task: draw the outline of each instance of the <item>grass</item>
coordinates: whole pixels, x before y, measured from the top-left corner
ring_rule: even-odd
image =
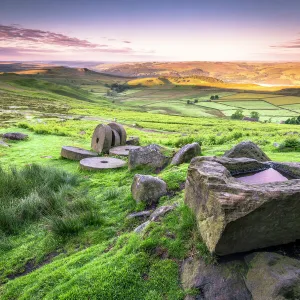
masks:
[[[159,206],[177,204],[176,208],[167,214],[158,222],[151,223],[143,235],[137,235],[131,231],[143,221],[126,219],[127,214],[145,209],[136,204],[131,195],[131,185],[135,172],[129,172],[126,168],[99,172],[80,171],[77,161],[68,161],[60,157],[61,146],[70,145],[90,149],[90,138],[96,125],[117,118],[126,128],[128,135],[139,136],[142,145],[157,143],[173,151],[188,143],[201,142],[202,155],[221,155],[240,141],[251,140],[259,145],[271,159],[278,161],[300,161],[300,152],[294,149],[283,152],[272,146],[274,142],[283,144],[290,135],[299,140],[299,126],[240,122],[221,118],[162,115],[159,110],[153,113],[134,110],[118,101],[114,104],[95,93],[80,91],[80,95],[86,95],[90,101],[81,100],[70,95],[59,96],[52,88],[65,89],[59,86],[60,80],[74,92],[83,81],[83,89],[96,88],[100,79],[92,80],[92,75],[63,78],[61,74],[50,79],[51,85],[44,84],[45,78],[39,83],[21,84],[11,75],[0,83],[0,93],[30,110],[30,119],[24,112],[17,114],[7,108],[0,132],[17,131],[30,135],[27,141],[9,142],[10,148],[0,148],[1,165],[3,169],[0,173],[0,194],[1,208],[8,217],[0,220],[8,220],[0,236],[0,299],[183,299],[185,295],[180,283],[180,263],[187,257],[196,256],[212,264],[215,258],[210,255],[197,230],[194,216],[184,204],[184,192],[180,190],[185,181],[188,164],[168,167],[159,174],[150,174],[162,178],[168,185],[169,195],[160,199]],[[211,91],[179,88],[171,101],[167,99],[174,91],[157,89],[153,95],[153,103],[156,95],[163,96],[175,106],[184,106],[187,98],[194,99],[196,94],[199,99],[198,105],[218,104],[214,102],[201,102],[211,95]],[[53,108],[52,116],[44,115],[42,102]],[[134,92],[121,94],[120,97],[134,97]],[[146,95],[147,90],[139,88],[139,96]],[[4,105],[8,98],[0,98]],[[54,111],[55,107],[62,108],[60,112]],[[149,174],[147,169],[138,171]],[[156,110],[151,105],[148,110]],[[224,96],[231,93],[224,91]]]

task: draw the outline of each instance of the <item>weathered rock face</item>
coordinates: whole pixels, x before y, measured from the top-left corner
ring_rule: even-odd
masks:
[[[131,187],[131,190],[133,198],[138,202],[143,201],[141,202],[146,202],[147,204],[151,204],[156,202],[158,201],[160,197],[164,196],[167,192],[167,186],[165,182],[159,178],[148,175],[144,175],[136,174],[134,178],[133,183]]]
[[[3,138],[11,140],[24,140],[28,139],[28,135],[22,133],[14,132],[12,133],[6,133],[2,135]]]
[[[246,268],[243,261],[232,261],[224,264],[214,265],[205,264],[205,262],[201,260],[189,258],[182,264],[181,279],[182,285],[185,290],[195,289],[199,291],[195,296],[191,296],[186,299],[197,300],[195,299],[208,300],[248,300],[252,299],[251,295],[246,286],[243,279],[244,272]],[[235,270],[241,271],[239,273]]]
[[[228,151],[223,155],[224,157],[235,158],[239,158],[243,157],[250,158],[263,162],[270,161],[270,159],[257,145],[250,141],[246,141],[238,144]]]
[[[294,178],[299,179],[300,177],[300,163],[281,163],[273,162],[272,161],[271,166],[278,171],[285,173],[289,175]]]
[[[246,284],[253,297],[253,300],[271,300],[300,299],[300,261],[295,259],[284,256],[275,253],[259,252],[251,255],[245,258],[249,265],[249,270],[246,277]]]
[[[186,162],[190,162],[192,158],[196,157],[196,156],[200,155],[201,151],[200,145],[197,143],[191,143],[193,144],[188,144],[184,146],[176,153],[171,162],[171,164],[175,165],[179,165]]]
[[[140,167],[149,167],[155,169],[159,168],[159,169],[163,168],[169,163],[170,159],[170,157],[164,155],[163,150],[163,148],[155,144],[154,144],[147,146],[132,150],[129,151],[129,160],[128,162],[129,170],[133,170]]]
[[[219,255],[223,255],[292,242],[300,238],[300,224],[299,220],[300,212],[300,180],[293,180],[263,184],[247,184],[232,177],[228,169],[219,162],[204,159],[200,157],[192,160],[188,171],[185,192],[185,203],[192,209],[196,216],[198,227],[202,237],[210,251]]]

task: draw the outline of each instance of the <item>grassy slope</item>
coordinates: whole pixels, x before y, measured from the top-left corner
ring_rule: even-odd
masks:
[[[144,209],[133,201],[130,191],[130,187],[134,173],[125,169],[92,173],[78,170],[78,163],[60,159],[60,146],[67,144],[89,148],[90,138],[93,129],[102,119],[109,120],[116,118],[125,124],[129,135],[140,135],[142,144],[157,143],[175,149],[184,144],[194,141],[202,142],[203,155],[219,155],[241,140],[249,139],[259,144],[273,160],[285,161],[288,154],[279,152],[273,146],[273,142],[280,142],[286,139],[286,134],[297,130],[298,126],[269,124],[249,123],[212,118],[195,118],[175,116],[169,116],[123,110],[105,101],[88,94],[90,102],[59,96],[45,84],[43,89],[21,85],[15,82],[8,83],[18,90],[8,89],[13,96],[31,97],[29,103],[35,103],[44,96],[51,102],[68,103],[69,108],[67,113],[73,115],[84,115],[89,117],[61,122],[59,118],[43,118],[41,123],[34,118],[21,123],[18,128],[5,128],[0,131],[19,131],[29,134],[29,141],[11,142],[11,148],[0,148],[1,165],[5,168],[12,164],[20,167],[32,163],[37,163],[60,168],[77,175],[83,180],[79,189],[89,191],[89,195],[94,202],[100,206],[104,220],[101,225],[90,225],[76,235],[63,238],[57,237],[40,222],[33,223],[15,235],[1,237],[0,250],[0,279],[2,283],[0,290],[0,299],[87,299],[183,299],[183,294],[179,281],[179,266],[182,259],[192,254],[211,259],[198,236],[192,215],[183,204],[183,192],[179,192],[179,184],[185,180],[187,164],[177,167],[169,167],[159,175],[168,183],[169,188],[175,192],[175,197],[161,199],[160,204],[179,203],[179,207],[162,219],[160,223],[155,223],[148,228],[146,234],[141,237],[130,232],[139,222],[125,220],[127,213]],[[300,152],[288,152],[289,161],[300,161]]]

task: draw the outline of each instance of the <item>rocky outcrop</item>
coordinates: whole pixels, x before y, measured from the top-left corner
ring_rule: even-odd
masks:
[[[243,157],[255,159],[255,160],[263,162],[270,161],[270,158],[254,143],[250,141],[246,141],[238,144],[228,151],[223,155],[224,157],[235,158],[239,158]]]
[[[22,133],[14,132],[12,133],[6,133],[1,136],[4,138],[10,140],[24,140],[28,139],[28,135]]]
[[[133,198],[138,202],[142,201],[148,204],[156,203],[159,199],[161,197],[167,194],[167,186],[165,182],[159,178],[148,175],[144,175],[136,174],[134,178],[132,186],[131,185],[131,190]]]
[[[259,252],[250,255],[246,257],[246,260],[249,265],[249,270],[246,276],[246,284],[253,297],[253,300],[269,300],[300,299],[300,261],[292,258],[280,255],[276,253]]]
[[[194,290],[194,296],[189,296],[185,299],[194,300],[200,299],[207,300],[250,300],[252,299],[251,295],[246,286],[243,277],[246,269],[244,261],[233,261],[217,265],[206,264],[205,261],[194,258],[190,258],[183,262],[181,273],[181,279],[182,285],[185,290]]]
[[[169,162],[170,161],[170,157],[166,156],[164,153],[164,149],[158,145],[154,144],[145,147],[141,147],[137,149],[130,150],[129,153],[129,160],[128,162],[129,170],[133,170],[139,168],[145,167],[149,167],[155,169],[161,169],[165,167]]]
[[[179,165],[186,162],[190,162],[192,158],[193,158],[200,155],[201,151],[200,145],[197,143],[191,143],[193,144],[188,144],[184,146],[176,153],[171,162],[171,164],[175,165]]]
[[[300,179],[300,163],[283,163],[273,162],[272,161],[271,166],[278,171],[286,174],[294,178],[299,179]]]
[[[212,160],[200,158],[194,158],[189,166],[185,190],[185,202],[195,213],[198,227],[202,237],[210,251],[219,255],[223,255],[292,242],[300,238],[300,224],[299,220],[300,210],[300,180],[294,180],[261,184],[247,184],[232,177],[229,170],[219,162]]]

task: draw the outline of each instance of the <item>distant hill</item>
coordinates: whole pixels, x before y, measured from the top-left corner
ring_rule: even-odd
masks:
[[[300,62],[284,63],[265,63],[243,62],[140,62],[138,63],[129,63],[107,64],[103,64],[93,67],[94,70],[113,75],[133,77],[183,77],[196,75],[216,78],[225,82],[261,84],[274,85],[300,85]]]

